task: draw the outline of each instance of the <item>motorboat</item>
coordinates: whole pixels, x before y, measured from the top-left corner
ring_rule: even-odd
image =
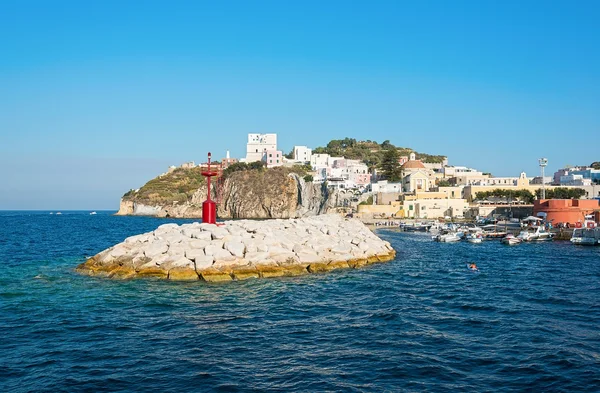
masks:
[[[503,238],[501,239],[501,243],[509,245],[514,245],[522,243],[523,240],[516,237],[512,234],[508,234]]]
[[[592,216],[588,215],[589,216],[585,216],[585,221],[582,223],[578,223],[576,228],[574,230],[572,236],[570,240],[573,244],[580,245],[600,245],[600,227],[598,227]]]
[[[526,228],[522,231],[521,231],[517,237],[519,239],[526,242],[533,241],[550,241],[554,236],[554,234],[550,232],[545,230],[544,226],[532,226]]]
[[[600,244],[600,228],[589,229],[585,228],[576,228],[573,232],[572,236],[570,240],[572,244],[579,245],[596,245]]]
[[[484,239],[500,239],[504,238],[507,234],[506,230],[503,230],[496,225],[494,224],[489,224],[491,225],[486,225],[482,227],[483,231],[483,235]]]
[[[469,243],[478,244],[483,242],[483,235],[481,232],[477,232],[475,233],[467,234],[466,239]]]
[[[89,213],[91,214],[89,215],[95,215],[98,213],[94,211],[93,211]]]
[[[443,242],[457,242],[461,240],[461,237],[459,233],[455,232],[445,232],[447,233],[439,234],[431,237],[434,241]]]
[[[411,224],[407,223],[401,223],[399,226],[400,229],[407,232],[425,232],[429,231],[429,230],[433,224],[429,223],[415,222]]]

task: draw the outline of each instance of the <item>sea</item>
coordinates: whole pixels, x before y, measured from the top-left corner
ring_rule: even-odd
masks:
[[[0,392],[501,392],[600,392],[600,247],[583,247],[560,241],[507,247],[494,240],[482,244],[433,242],[428,235],[381,229],[376,232],[397,250],[396,260],[386,263],[302,277],[252,280],[221,284],[172,282],[147,279],[117,281],[80,275],[73,269],[87,258],[135,234],[151,231],[161,224],[192,222],[187,220],[113,216],[114,212],[64,211],[59,215],[44,211],[0,211]],[[469,262],[476,262],[479,273],[466,268]]]

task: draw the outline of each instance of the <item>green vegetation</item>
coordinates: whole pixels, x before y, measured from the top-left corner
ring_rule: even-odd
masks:
[[[598,170],[600,170],[600,161],[596,162],[594,162],[589,166],[592,168]]]
[[[284,155],[285,158],[290,159],[290,160],[294,158],[294,149],[292,149],[289,153],[285,154]]]
[[[532,204],[535,197],[539,199],[541,198],[541,189],[536,190],[535,195],[527,190],[518,190],[496,189],[495,190],[476,193],[476,199],[480,200],[484,200],[492,196],[495,197],[501,197],[506,198],[510,201],[514,201],[517,200]],[[578,199],[585,195],[586,191],[580,188],[553,188],[545,189],[546,199]]]
[[[205,180],[201,173],[201,169],[198,167],[188,169],[178,168],[167,174],[156,177],[148,182],[136,192],[133,190],[128,191],[123,197],[124,200],[128,200],[149,203],[154,203],[158,204],[162,203],[183,202],[189,201],[194,193],[205,184]]]
[[[312,182],[314,179],[312,175],[308,174],[304,176],[304,181],[308,183]]]
[[[402,170],[398,161],[399,160],[399,156],[398,152],[394,147],[385,151],[383,155],[380,167],[383,175],[388,181],[393,182],[399,182],[402,178]]]
[[[578,199],[585,195],[586,191],[580,188],[556,188],[552,189],[546,189],[545,192],[546,199]],[[539,189],[535,192],[538,199],[541,197],[541,189]]]
[[[313,150],[313,154],[328,154],[332,156],[343,156],[350,159],[357,159],[365,162],[370,169],[377,168],[381,163],[385,152],[389,150],[396,150],[399,156],[407,156],[411,153],[415,153],[417,159],[430,163],[442,163],[446,156],[439,155],[432,155],[416,152],[409,148],[399,147],[393,145],[388,139],[380,144],[374,141],[369,140],[363,141],[358,141],[353,138],[346,138],[339,140],[333,140],[328,143],[326,147],[318,147]]]
[[[265,169],[265,163],[261,161],[255,161],[257,162],[252,162],[248,164],[244,162],[235,163],[227,167],[223,172],[223,177],[225,178],[229,177],[233,173],[241,171],[254,170],[261,171]]]
[[[476,193],[476,200],[485,200],[491,197],[497,197],[506,198],[510,201],[521,201],[525,202],[529,204],[533,203],[534,195],[530,191],[526,190],[519,190],[499,189],[495,189],[491,191],[484,191]]]
[[[444,179],[440,179],[437,184],[440,187],[447,187],[451,186],[450,182],[448,180]]]

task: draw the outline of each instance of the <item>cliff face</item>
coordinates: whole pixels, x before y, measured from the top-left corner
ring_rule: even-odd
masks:
[[[230,175],[223,184],[220,201],[217,213],[219,218],[291,218],[311,216],[326,213],[337,206],[343,206],[345,200],[352,196],[329,190],[321,184],[306,183],[298,174],[282,168],[261,171],[255,170],[236,172]],[[140,198],[136,194],[149,195],[148,190],[144,190],[145,186],[137,192],[130,192],[122,198],[118,215],[138,215],[164,217],[193,218],[200,218],[202,214],[202,203],[206,198],[206,187],[202,184],[192,193],[188,193],[187,201],[180,197],[169,199],[164,197],[154,200],[146,197]],[[216,195],[212,195],[212,199],[216,199]]]

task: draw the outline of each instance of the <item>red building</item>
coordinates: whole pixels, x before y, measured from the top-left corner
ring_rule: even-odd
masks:
[[[575,226],[577,222],[583,222],[586,215],[594,215],[595,220],[598,224],[600,221],[600,200],[562,199],[546,199],[544,200],[535,200],[533,212],[536,216],[540,213],[546,213],[546,220],[554,224],[561,223],[568,223]]]

